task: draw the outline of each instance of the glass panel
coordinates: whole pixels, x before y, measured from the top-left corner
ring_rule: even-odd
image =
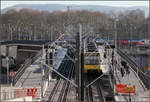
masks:
[[[99,56],[99,54],[93,54],[95,55],[86,56],[85,59],[85,65],[95,65],[99,64],[99,59],[100,61]]]

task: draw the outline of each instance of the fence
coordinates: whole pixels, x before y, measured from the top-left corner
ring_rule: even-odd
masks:
[[[40,87],[36,88],[31,87],[29,88],[19,88],[13,87],[9,86],[11,87],[2,87],[1,90],[1,94],[0,92],[1,96],[1,100],[11,100],[19,98],[28,97],[26,96],[30,96],[33,98],[31,99],[37,100],[35,99],[40,99],[41,95],[41,88]]]

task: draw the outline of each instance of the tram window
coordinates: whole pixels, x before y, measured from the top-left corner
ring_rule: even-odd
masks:
[[[93,65],[97,65],[99,63],[98,58],[97,56],[91,56],[90,59],[90,64]]]
[[[94,57],[92,56],[90,56],[90,64],[93,65],[94,63]]]
[[[90,64],[90,62],[89,57],[85,57],[85,63],[86,65]]]
[[[99,59],[96,55],[95,59],[95,63],[96,65],[99,64]]]
[[[88,55],[90,56],[86,56],[85,59],[85,65],[95,65],[99,64],[99,55]]]

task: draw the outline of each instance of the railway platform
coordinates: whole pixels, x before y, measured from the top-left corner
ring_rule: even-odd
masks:
[[[121,70],[120,68],[122,67],[120,61],[123,60],[118,54],[116,55],[118,58],[118,64],[115,65],[114,76],[115,76],[116,84],[114,89],[115,95],[115,100],[119,102],[121,101],[122,102],[148,102],[150,101],[149,90],[147,90],[142,82],[138,76],[137,72],[136,72],[129,66],[130,73],[128,74],[124,74],[123,78],[121,74]],[[116,86],[119,85],[125,86],[130,86],[136,91],[132,93],[128,92],[119,92],[118,93],[117,88]]]

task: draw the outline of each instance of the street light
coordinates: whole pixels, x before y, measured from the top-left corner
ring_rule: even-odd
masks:
[[[130,24],[130,52],[132,52],[132,41],[131,43],[132,37],[132,24]]]
[[[0,78],[1,78],[1,74],[2,64],[1,51],[1,40],[0,43]],[[0,83],[1,83],[1,79],[0,79]],[[0,85],[1,88],[1,84]],[[0,98],[1,100],[1,96]]]
[[[115,35],[115,47],[117,51],[117,22],[120,20],[116,18],[114,22]]]

